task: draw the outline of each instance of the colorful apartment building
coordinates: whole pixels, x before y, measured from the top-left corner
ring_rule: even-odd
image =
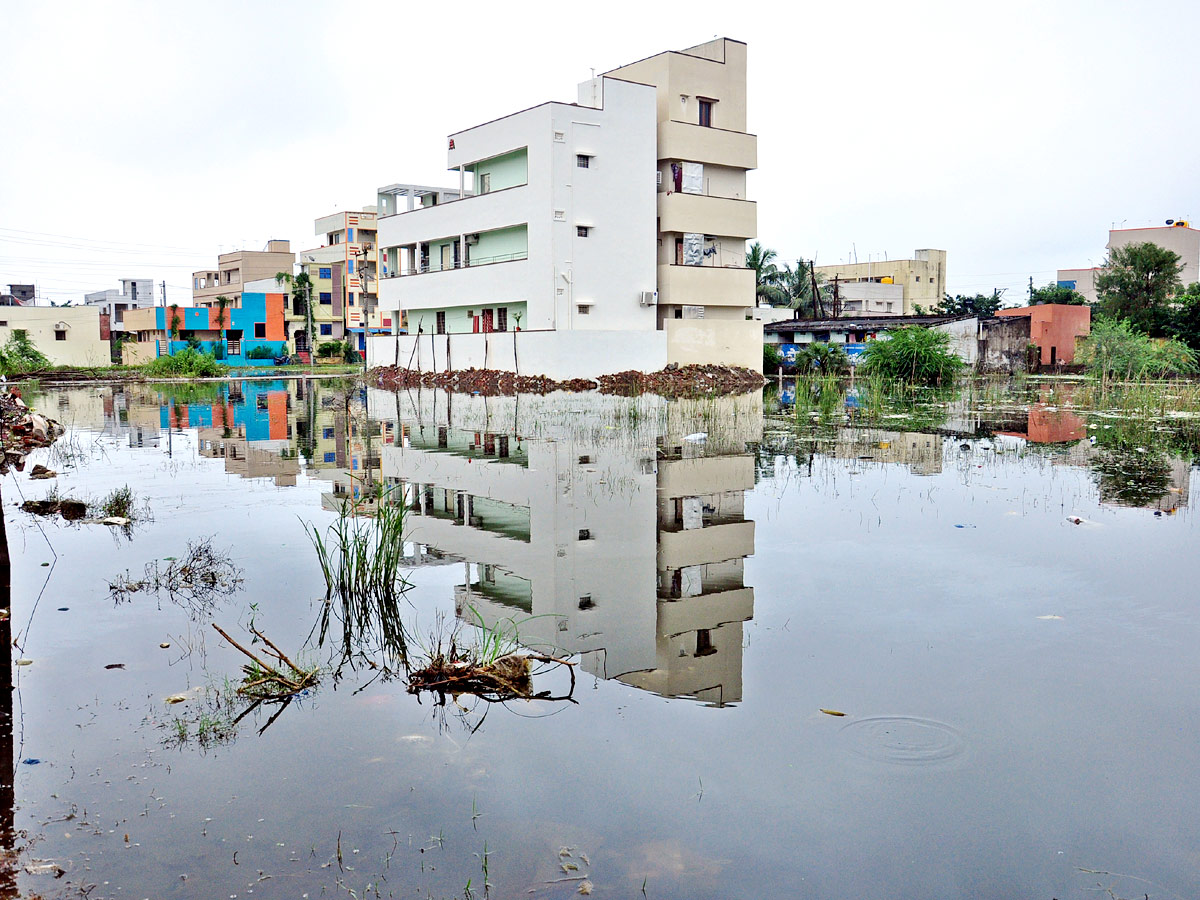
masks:
[[[192,345],[231,365],[272,366],[275,358],[289,355],[284,309],[291,300],[283,293],[246,292],[240,296],[239,305],[190,307],[170,306],[133,310],[125,314],[126,330],[137,333],[137,340],[123,343],[123,362],[128,365],[144,363],[160,356],[172,355]]]

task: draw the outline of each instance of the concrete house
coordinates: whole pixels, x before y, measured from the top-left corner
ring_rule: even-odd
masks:
[[[947,252],[939,249],[921,249],[915,251],[912,259],[874,260],[862,262],[815,266],[816,272],[832,282],[836,276],[848,292],[847,299],[868,301],[860,307],[842,307],[848,312],[876,315],[913,315],[917,304],[928,310],[942,302],[946,293]],[[859,284],[900,285],[902,304],[887,308],[888,302],[895,303],[894,289],[877,288],[874,293],[858,293],[853,286]],[[879,309],[871,300],[884,302],[884,309]]]
[[[315,294],[314,302],[320,307],[317,325],[332,325],[335,318],[340,318],[341,329],[335,336],[333,328],[320,329],[315,342],[349,338],[354,350],[365,351],[367,333],[391,333],[392,312],[381,313],[378,304],[379,275],[376,207],[367,207],[360,211],[342,211],[318,218],[315,222],[316,234],[326,240],[323,245],[298,253],[302,270],[309,274]]]
[[[745,45],[724,38],[678,53],[663,53],[581,83],[576,103],[549,102],[448,136],[448,164],[459,180],[456,196],[440,198],[434,188],[403,210],[380,190],[381,310],[391,311],[394,337],[369,340],[368,361],[440,368],[476,366],[575,377],[633,368],[655,369],[669,362],[727,362],[758,367],[762,332],[749,315],[754,303],[754,274],[744,266],[745,239],[755,236],[755,207],[745,197],[745,172],[756,164],[756,139],[745,132]],[[407,338],[398,336],[401,314],[407,319]]]
[[[160,356],[172,355],[198,341],[202,350],[231,365],[274,366],[274,357],[285,356],[289,353],[285,324],[285,304],[291,301],[281,292],[246,292],[241,295],[239,307],[188,307],[172,306],[141,309],[126,314],[127,329],[137,334],[137,341],[126,341],[122,346],[124,364],[130,365],[144,363]]]
[[[270,240],[263,251],[234,251],[218,255],[218,267],[212,270],[202,270],[193,273],[193,306],[216,306],[218,296],[225,296],[231,306],[238,307],[245,283],[274,277],[277,272],[292,272],[295,259],[288,240]]]
[[[1090,333],[1091,308],[1087,306],[1060,304],[1043,304],[1028,307],[997,310],[997,316],[1002,318],[1021,317],[1030,319],[1029,341],[1038,347],[1040,363],[1045,366],[1069,365],[1074,363],[1077,339]]]
[[[88,366],[106,366],[110,364],[110,350],[108,342],[101,337],[101,314],[97,308],[88,306],[46,307],[27,305],[0,306],[0,346],[7,342],[16,330],[24,331],[32,343],[55,365]]]
[[[124,317],[126,311],[153,306],[155,302],[153,281],[149,279],[121,279],[121,288],[88,293],[84,297],[85,304],[98,308],[101,313],[109,316],[110,328],[112,332],[125,332]]]

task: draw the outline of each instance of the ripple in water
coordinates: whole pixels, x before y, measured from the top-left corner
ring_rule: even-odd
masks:
[[[965,753],[965,744],[959,732],[950,725],[930,719],[904,716],[879,716],[856,720],[843,727],[842,731],[851,741],[851,751],[866,759],[895,765],[916,767],[944,765]]]

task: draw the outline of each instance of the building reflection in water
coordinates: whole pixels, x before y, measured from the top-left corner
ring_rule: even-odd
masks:
[[[753,615],[753,590],[744,584],[743,561],[754,550],[754,523],[744,517],[744,495],[754,484],[753,444],[761,440],[761,395],[701,401],[667,401],[657,397],[617,398],[594,395],[486,398],[427,391],[394,395],[372,391],[374,414],[394,421],[400,438],[381,450],[384,482],[400,487],[412,515],[408,529],[420,560],[460,559],[464,578],[455,588],[455,612],[464,622],[517,620],[523,644],[581,657],[584,670],[664,695],[695,697],[714,706],[741,700],[742,624]]]

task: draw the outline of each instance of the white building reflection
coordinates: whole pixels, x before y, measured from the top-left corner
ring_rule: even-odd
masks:
[[[753,615],[753,590],[743,584],[743,563],[754,550],[754,523],[744,518],[744,497],[755,481],[751,445],[761,439],[761,395],[699,401],[571,395],[488,398],[424,391],[395,394],[371,392],[372,415],[395,422],[400,440],[382,449],[382,473],[386,483],[400,486],[412,515],[406,528],[420,559],[460,558],[464,577],[454,590],[456,613],[468,623],[478,615],[490,625],[514,619],[526,646],[580,656],[584,670],[667,696],[691,696],[717,706],[741,699],[742,623]]]

